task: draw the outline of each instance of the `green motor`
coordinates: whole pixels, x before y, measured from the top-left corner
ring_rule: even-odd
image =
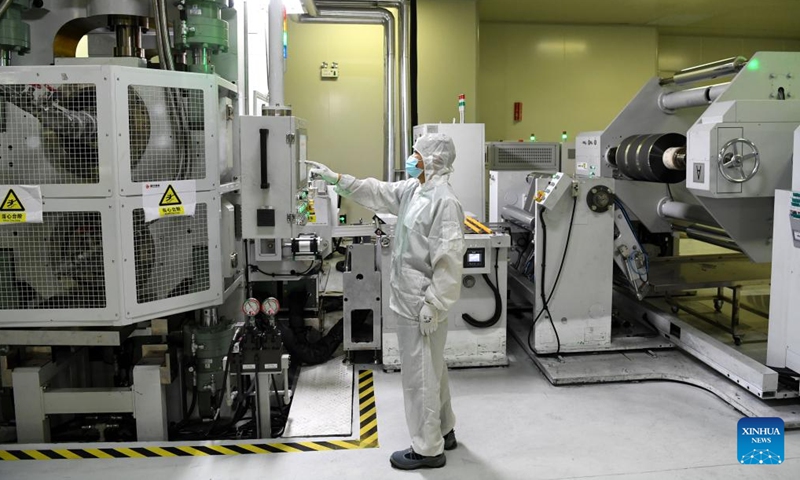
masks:
[[[212,400],[222,394],[224,372],[223,361],[231,344],[233,333],[233,323],[222,321],[214,325],[207,326],[191,325],[184,328],[184,351],[187,355],[191,355],[187,365],[190,373],[187,383],[187,388],[193,388],[195,384],[198,397],[197,404],[201,418],[213,415],[213,405]]]
[[[229,27],[228,22],[222,19],[222,10],[229,8],[228,0],[185,0],[178,4],[181,14],[180,25],[176,25],[174,29],[175,41],[175,49],[187,53],[187,65],[190,71],[201,73],[214,73],[214,67],[211,61],[211,55],[215,55],[221,52],[227,52],[229,47]]]
[[[22,12],[30,8],[31,4],[31,0],[14,0],[0,19],[0,66],[10,66],[11,54],[23,55],[30,51],[30,26],[26,23],[22,21]]]

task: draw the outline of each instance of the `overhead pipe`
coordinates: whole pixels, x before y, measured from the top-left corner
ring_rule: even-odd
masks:
[[[276,1],[270,1],[268,8],[268,87],[269,106],[274,107],[285,105],[284,76],[283,37],[283,6],[282,2]]]
[[[151,4],[156,25],[156,37],[159,53],[159,59],[161,68],[167,70],[174,70],[175,68],[171,45],[169,37],[169,30],[166,6],[165,5],[165,0],[152,0]]]
[[[324,7],[336,9],[341,8],[349,8],[370,9],[374,7],[392,8],[397,10],[398,36],[399,80],[400,84],[399,95],[400,122],[400,159],[406,158],[411,154],[412,136],[412,114],[411,55],[411,46],[412,9],[411,0],[347,0],[340,2],[334,2],[318,1],[314,3],[319,7]]]
[[[400,99],[401,159],[405,159],[411,154],[412,132],[411,104],[412,100],[411,87],[411,64],[410,60],[411,44],[412,5],[410,0],[349,0],[340,2],[333,2],[317,1],[316,5],[325,5],[332,8],[341,7],[351,7],[366,8],[373,6],[397,9],[398,34],[398,54],[400,62],[399,70],[400,76]]]
[[[388,181],[394,180],[395,160],[397,156],[397,150],[395,136],[396,127],[395,122],[396,115],[395,102],[395,95],[397,78],[395,70],[395,23],[394,16],[387,10],[383,8],[338,8],[341,3],[331,4],[324,2],[317,2],[318,16],[315,17],[304,15],[298,17],[297,21],[301,23],[322,24],[379,24],[384,26],[384,41],[385,55],[384,70],[385,86],[384,105],[385,109],[384,122],[385,153],[384,166],[384,178]],[[328,7],[335,4],[337,8]]]

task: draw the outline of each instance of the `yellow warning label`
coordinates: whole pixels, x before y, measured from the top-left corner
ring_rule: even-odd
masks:
[[[9,190],[2,203],[0,206],[0,212],[24,212],[25,208],[24,207],[15,193],[13,189],[9,189]]]
[[[25,208],[13,190],[14,189],[10,189],[0,205],[0,223],[24,223],[26,220]]]
[[[185,215],[185,210],[180,198],[172,185],[168,185],[168,186],[159,203],[159,214],[161,217],[175,215]]]
[[[16,213],[9,213],[0,211],[0,223],[26,223],[26,215],[24,212]]]
[[[179,196],[177,194],[172,185],[168,185],[168,186],[159,203],[159,206],[166,206],[181,205],[182,203]]]

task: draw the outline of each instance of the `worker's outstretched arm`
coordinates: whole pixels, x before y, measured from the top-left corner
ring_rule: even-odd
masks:
[[[341,175],[335,190],[345,198],[349,198],[366,208],[375,212],[383,212],[398,216],[403,193],[409,188],[413,188],[412,183],[417,183],[416,179],[397,182],[384,182],[374,178],[358,179],[350,175]]]
[[[409,180],[402,182],[384,182],[373,178],[357,179],[350,175],[344,175],[336,173],[322,163],[306,161],[311,167],[310,171],[311,175],[322,179],[336,187],[336,191],[342,196],[353,200],[363,206],[375,212],[389,213],[398,216],[402,196],[406,189],[415,187],[417,180]]]
[[[465,250],[463,231],[464,214],[462,209],[456,200],[447,198],[440,202],[434,215],[429,238],[430,257],[433,270],[432,282],[425,293],[425,303],[435,308],[440,317],[448,312],[460,297],[461,285],[461,280],[463,272],[463,257]]]

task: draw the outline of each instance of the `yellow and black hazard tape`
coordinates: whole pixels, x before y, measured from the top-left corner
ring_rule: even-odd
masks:
[[[162,446],[95,448],[44,449],[26,450],[0,450],[0,461],[41,460],[66,460],[132,458],[153,458],[263,454],[366,449],[378,447],[377,410],[375,401],[373,373],[369,370],[363,370],[358,373],[359,421],[359,439],[284,443],[241,443],[226,445]]]

